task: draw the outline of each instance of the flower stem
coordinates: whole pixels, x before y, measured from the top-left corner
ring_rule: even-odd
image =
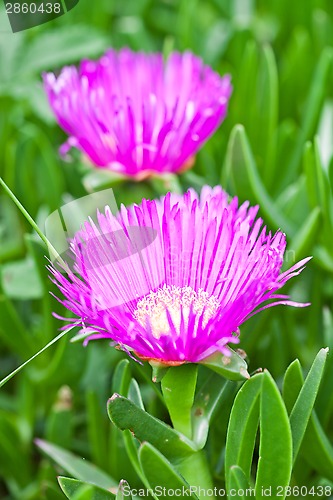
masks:
[[[193,406],[197,377],[197,365],[188,363],[178,366],[170,367],[166,374],[163,378],[161,384],[164,400],[168,409],[172,423],[175,429],[183,434],[190,439],[192,438],[192,420],[191,411]]]

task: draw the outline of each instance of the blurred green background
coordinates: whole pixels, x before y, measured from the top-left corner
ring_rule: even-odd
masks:
[[[288,241],[286,267],[309,255],[315,256],[301,276],[285,287],[295,300],[312,302],[311,307],[302,310],[280,307],[265,311],[241,327],[241,346],[248,353],[250,371],[265,366],[279,381],[289,362],[298,357],[307,368],[321,346],[333,346],[333,207],[333,5],[331,0],[307,0],[295,2],[288,0],[164,0],[127,0],[123,2],[112,0],[80,0],[78,6],[65,16],[36,28],[12,35],[3,9],[0,14],[0,175],[42,228],[48,214],[67,201],[111,184],[102,176],[89,173],[76,156],[70,164],[59,159],[58,148],[66,137],[56,124],[42,89],[41,72],[76,63],[83,58],[97,58],[107,48],[128,46],[136,50],[152,51],[191,50],[221,74],[230,72],[234,89],[226,121],[198,154],[194,169],[180,177],[181,187],[221,184],[232,195],[261,205],[260,213],[272,231],[280,228],[286,232]],[[124,476],[135,484],[136,479],[125,455],[118,433],[110,428],[105,409],[106,399],[111,395],[115,363],[124,356],[103,342],[91,343],[85,348],[78,344],[70,344],[67,336],[30,365],[0,391],[0,498],[24,500],[64,498],[57,485],[55,467],[34,447],[33,438],[41,437],[89,459],[118,480]],[[8,196],[0,188],[0,379],[54,338],[61,323],[51,313],[66,314],[49,292],[55,290],[47,278],[45,249]],[[114,186],[117,203],[126,203],[163,194],[168,186],[166,182],[148,181],[143,184],[119,183]],[[317,403],[317,412],[323,425],[333,438],[333,363],[331,358]],[[130,361],[131,369],[141,382],[147,408],[156,415],[164,413],[149,382],[149,370]]]

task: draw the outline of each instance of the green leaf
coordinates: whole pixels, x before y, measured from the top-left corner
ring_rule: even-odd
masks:
[[[305,433],[312,410],[315,402],[319,387],[323,374],[328,352],[328,349],[321,349],[317,355],[310,370],[290,415],[290,424],[292,432],[293,444],[293,458],[296,459],[300,447]]]
[[[166,173],[162,175],[155,175],[149,178],[149,181],[155,192],[160,196],[164,196],[167,192],[171,191],[175,193],[182,194],[183,192],[182,187],[180,183],[178,175],[170,173]]]
[[[308,198],[311,208],[315,208],[317,205],[321,206],[321,201],[319,191],[317,171],[314,155],[314,151],[313,144],[309,141],[304,145],[303,162],[303,168],[306,178],[306,185]]]
[[[184,436],[161,421],[139,408],[132,402],[118,394],[114,394],[108,402],[108,412],[110,420],[121,430],[129,429],[140,442],[148,441],[171,460],[176,460],[182,457],[186,457],[196,451],[195,445]]]
[[[312,249],[318,237],[319,231],[321,230],[322,216],[322,212],[319,207],[315,207],[310,214],[306,219],[292,239],[288,246],[288,250],[294,251],[293,261],[296,262],[303,258],[307,256]]]
[[[51,346],[63,337],[71,330],[75,327],[73,326],[72,326],[62,332],[56,337],[53,339],[46,345],[35,354],[8,375],[0,381],[0,388],[4,385],[13,377],[32,361],[42,353],[44,352]],[[1,301],[0,304],[1,306]]]
[[[253,203],[259,203],[262,212],[265,217],[272,227],[279,227],[288,233],[293,233],[293,229],[292,225],[281,213],[276,207],[265,188],[260,177],[244,127],[241,125],[235,125],[230,135],[225,163],[226,174],[232,185],[232,191],[236,193],[242,201],[249,200]]]
[[[136,380],[132,378],[129,386],[128,395],[128,399],[134,403],[137,406],[143,410],[145,410],[140,390],[140,388]]]
[[[263,374],[257,374],[249,379],[241,388],[237,393],[231,413],[227,432],[225,464],[227,487],[228,490],[229,472],[232,466],[239,466],[243,470],[248,481],[250,481],[251,466],[253,453],[259,422],[259,398],[262,386]]]
[[[101,408],[99,398],[95,391],[90,389],[86,393],[87,421],[87,427],[90,446],[91,456],[93,463],[99,467],[104,468],[108,458],[106,425],[104,413]]]
[[[302,444],[300,453],[306,460],[312,468],[325,477],[333,481],[333,447],[321,425],[316,413],[313,413],[310,419],[307,430],[306,430]]]
[[[93,57],[101,54],[107,48],[108,44],[106,37],[96,30],[91,27],[75,24],[70,29],[66,26],[57,29],[44,31],[28,45],[28,50],[25,51],[23,60],[21,61],[20,70],[20,74],[40,72],[49,69],[58,68],[66,64],[73,63],[83,58]]]
[[[276,496],[278,487],[284,487],[289,485],[292,468],[292,436],[287,411],[280,393],[274,381],[269,373],[266,370],[263,375],[260,408],[260,438],[259,457],[255,488],[256,492],[256,499],[266,498],[263,492],[266,488],[272,488],[272,497]]]
[[[2,283],[4,291],[9,298],[22,300],[37,299],[42,297],[44,292],[42,283],[39,276],[34,262],[32,258],[28,257],[26,259],[5,264],[2,267]]]
[[[146,486],[148,486],[147,481],[142,471],[141,466],[139,462],[138,455],[138,449],[139,445],[129,430],[124,430],[122,434],[123,434],[124,443],[125,445],[126,451],[133,467],[137,475]]]
[[[303,377],[301,365],[298,359],[296,359],[289,365],[285,373],[283,381],[283,388],[282,392],[283,398],[289,415],[293,407],[304,382]]]
[[[246,128],[250,130],[250,126],[256,118],[258,114],[257,103],[255,97],[256,86],[258,71],[259,51],[257,43],[252,38],[245,43],[245,46],[242,50],[242,54],[239,66],[241,68],[239,72],[238,77],[235,82],[235,86],[234,95],[232,96],[233,102],[233,106],[230,107],[230,113],[233,119],[231,123],[242,123]],[[223,181],[221,185],[225,185]]]
[[[309,138],[314,131],[316,124],[318,120],[326,87],[326,83],[332,63],[332,49],[328,46],[322,53],[317,66],[307,100],[304,106],[304,111],[301,123],[302,124],[292,156],[288,166],[285,182],[292,179],[296,172],[302,156],[303,148],[304,144]]]
[[[233,382],[227,380],[223,380],[220,375],[213,373],[207,379],[196,395],[192,410],[192,422],[193,434],[192,439],[201,450],[205,445],[208,435],[210,423],[216,411],[222,404],[231,399],[236,391],[237,385]]]
[[[58,400],[54,405],[48,416],[45,432],[45,436],[47,440],[53,442],[61,447],[66,448],[71,445],[73,434],[73,412],[67,398],[71,398],[71,395],[67,394],[61,394],[61,389],[58,394]]]
[[[194,364],[186,364],[176,367],[171,367],[163,378],[161,384],[163,394],[170,416],[172,422],[175,429],[191,439],[192,435],[191,408],[192,410],[197,379],[197,373],[198,367]]]
[[[316,262],[317,263],[326,271],[333,273],[333,258],[331,254],[326,247],[322,246],[323,245],[319,245],[314,247],[313,251],[313,255]]]
[[[311,414],[309,422],[304,435],[299,454],[300,456],[305,458],[312,468],[316,470],[319,474],[323,474],[328,478],[333,480],[333,448],[324,431],[314,410]],[[299,361],[295,360],[289,366],[285,374],[283,384],[283,397],[290,414],[304,383],[301,365]]]
[[[333,194],[333,157],[332,157],[330,162],[328,172],[330,184],[331,192],[332,196]]]
[[[4,295],[2,288],[1,267],[0,268],[0,315],[1,319],[0,326],[0,334],[2,343],[10,348],[13,353],[18,354],[21,358],[25,358],[29,354],[35,352],[36,347],[33,339],[29,335],[25,325],[22,320],[22,319],[12,301]],[[14,337],[12,333],[13,329],[16,332]],[[0,381],[0,387],[2,386],[4,381]],[[9,375],[8,381],[11,377]]]
[[[29,253],[33,259],[35,266],[36,272],[38,275],[43,291],[42,303],[43,311],[44,325],[48,338],[52,338],[54,329],[52,314],[53,308],[53,302],[51,305],[50,285],[50,281],[46,267],[45,248],[43,244],[36,234],[29,234],[25,233],[24,237]]]
[[[0,440],[1,444],[0,449],[1,477],[5,479],[12,477],[16,480],[17,484],[22,486],[28,482],[31,469],[25,453],[20,430],[17,424],[17,419],[13,418],[14,412],[6,413],[2,411],[0,414]],[[14,442],[16,446],[12,446]]]
[[[188,491],[184,495],[195,499],[199,498],[195,494],[190,492],[189,485],[170,462],[155,448],[150,443],[144,443],[140,446],[139,453],[139,458],[142,469],[148,481],[151,488],[154,489],[158,487],[165,487],[176,492],[177,491]]]
[[[108,500],[116,498],[116,495],[110,492],[105,489],[95,486],[93,486],[89,483],[85,482],[75,479],[59,476],[58,479],[59,484],[62,490],[68,499],[72,499],[83,487],[88,486],[90,491],[88,492],[90,493],[89,500]]]
[[[106,170],[99,170],[95,169],[86,174],[83,179],[83,183],[85,188],[89,193],[99,191],[103,189],[118,187],[122,185],[128,179],[124,175],[114,172]]]
[[[259,102],[261,121],[258,130],[258,135],[257,142],[263,149],[263,155],[262,177],[266,186],[271,186],[275,173],[275,169],[273,168],[276,151],[277,140],[276,133],[278,118],[278,74],[276,62],[273,50],[268,44],[263,49],[263,54],[261,71],[260,75],[261,79],[261,85],[259,89]]]
[[[128,492],[130,492],[130,488],[128,484],[125,480],[121,480],[119,484],[118,491],[117,490],[116,500],[123,500],[128,498],[131,499],[133,498],[131,494]]]
[[[313,409],[308,423],[301,446],[299,456],[303,457],[311,466],[315,470],[329,479],[333,480],[333,448],[324,431],[317,416]],[[283,397],[289,413],[290,413],[295,403],[304,383],[301,366],[299,360],[296,360],[290,364],[285,374],[283,385]]]
[[[70,474],[82,481],[88,482],[107,490],[117,486],[117,482],[106,473],[84,459],[78,457],[72,453],[65,450],[51,443],[40,439],[36,439],[36,445],[49,457]]]
[[[304,154],[304,168],[306,176],[306,185],[309,199],[312,207],[318,206],[322,208],[324,227],[322,231],[328,243],[329,250],[331,250],[331,245],[330,245],[333,228],[333,212],[332,199],[330,189],[329,180],[321,161],[318,139],[315,137],[314,144],[308,143],[306,144]]]
[[[112,382],[112,391],[120,394],[125,396],[128,392],[129,385],[131,380],[131,376],[130,363],[128,359],[122,359],[117,365],[114,372]]]
[[[232,466],[229,471],[229,476],[228,480],[229,488],[229,492],[234,491],[232,492],[237,492],[237,498],[244,500],[247,500],[247,494],[246,492],[251,490],[251,488],[242,469],[238,466]],[[235,497],[229,493],[228,498],[231,499]]]
[[[0,262],[10,258],[14,258],[22,254],[23,248],[22,232],[17,212],[15,208],[7,197],[0,195],[0,200]]]
[[[233,380],[241,380],[248,379],[249,375],[247,371],[247,364],[244,359],[238,353],[234,351],[230,347],[228,348],[232,355],[227,356],[219,352],[215,353],[201,361],[200,364],[204,365],[228,379]]]

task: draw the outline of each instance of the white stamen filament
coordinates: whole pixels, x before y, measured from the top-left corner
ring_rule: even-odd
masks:
[[[185,326],[188,326],[190,312],[192,306],[192,313],[196,315],[195,328],[198,326],[199,319],[203,314],[203,327],[205,327],[210,319],[216,314],[220,304],[216,297],[201,289],[196,292],[191,286],[179,287],[166,284],[155,292],[152,291],[138,302],[134,315],[135,319],[144,327],[148,318],[152,329],[152,333],[155,338],[159,338],[163,334],[169,334],[170,328],[167,312],[169,312],[173,324],[178,334],[180,334],[181,318],[183,314]]]

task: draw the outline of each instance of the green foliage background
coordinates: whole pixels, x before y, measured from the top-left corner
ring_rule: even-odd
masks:
[[[66,15],[50,23],[15,35],[11,34],[4,12],[0,12],[0,175],[42,228],[48,214],[66,201],[113,183],[102,176],[89,174],[76,157],[71,164],[61,162],[57,149],[65,138],[49,110],[41,83],[41,72],[58,69],[87,57],[96,58],[108,47],[128,46],[136,50],[152,51],[192,50],[220,73],[231,73],[234,90],[226,121],[198,154],[194,169],[180,177],[181,187],[221,184],[232,195],[261,205],[260,213],[272,230],[283,229],[289,238],[286,267],[309,254],[314,256],[304,272],[286,287],[294,299],[312,303],[311,307],[299,310],[281,307],[262,312],[241,328],[241,347],[248,353],[250,372],[260,367],[267,368],[279,384],[290,362],[297,358],[307,370],[321,346],[333,347],[333,53],[333,3],[329,0],[290,1],[286,0],[157,0],[95,0],[80,0],[79,5]],[[33,438],[41,437],[90,460],[118,481],[125,477],[133,486],[142,484],[127,457],[119,431],[110,425],[105,406],[114,388],[116,363],[125,356],[100,341],[84,348],[65,337],[23,371],[0,391],[0,498],[25,500],[65,498],[56,483],[54,465],[35,448]],[[51,316],[52,310],[64,315],[64,310],[48,292],[53,289],[47,277],[45,249],[8,196],[0,190],[0,379],[36,352],[55,336],[62,323]],[[330,354],[316,405],[317,415],[331,443],[333,438],[333,362]],[[219,412],[209,448],[209,455],[217,484],[223,484],[223,443],[231,404],[230,400]],[[131,373],[139,380],[143,399],[148,411],[163,419],[168,419],[158,393],[149,381],[150,369],[130,362]],[[145,196],[158,196],[168,188],[167,182],[150,181],[144,184],[114,184],[117,203],[138,201]],[[297,484],[318,484],[332,479],[326,471],[310,462],[305,449],[296,462],[293,481]],[[58,460],[66,471],[79,478],[77,471]],[[204,380],[208,371],[199,372],[199,380]]]

